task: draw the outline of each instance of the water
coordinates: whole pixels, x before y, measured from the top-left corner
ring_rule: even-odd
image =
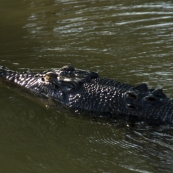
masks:
[[[0,50],[0,64],[19,71],[29,69],[40,71],[50,68],[60,67],[67,64],[70,64],[78,68],[96,71],[103,77],[112,78],[117,80],[135,85],[144,82],[150,86],[156,88],[164,88],[164,92],[171,97],[173,97],[172,79],[173,79],[173,45],[173,1],[149,1],[145,0],[137,1],[108,1],[104,0],[100,1],[46,0],[25,0],[17,1],[7,0],[1,3],[0,8],[1,13],[0,18],[1,24],[0,31],[1,35]],[[0,172],[22,173],[39,172],[43,173],[54,172],[102,172],[106,173],[119,172],[129,173],[134,172],[151,173],[173,172],[173,137],[172,130],[163,128],[152,129],[148,127],[138,127],[134,128],[122,127],[116,127],[112,125],[101,122],[97,122],[80,118],[75,118],[74,114],[60,106],[57,111],[47,109],[24,97],[6,88],[0,87],[0,115],[1,119],[0,124],[0,160]]]

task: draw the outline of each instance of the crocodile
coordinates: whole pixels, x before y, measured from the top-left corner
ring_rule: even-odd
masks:
[[[157,89],[149,88],[145,83],[135,86],[124,83],[119,82],[111,79],[103,78],[99,77],[98,73],[87,70],[83,70],[74,68],[73,66],[68,65],[61,68],[47,70],[43,72],[34,72],[30,71],[22,72],[18,72],[11,70],[4,66],[0,66],[0,84],[7,86],[13,89],[17,88],[38,98],[43,101],[47,105],[55,105],[55,106],[59,104],[74,110],[83,111],[94,114],[97,117],[103,117],[112,121],[118,118],[118,117],[122,117],[126,120],[132,120],[138,122],[146,122],[152,124],[159,124],[173,125],[173,100],[167,96],[163,93],[162,89]]]

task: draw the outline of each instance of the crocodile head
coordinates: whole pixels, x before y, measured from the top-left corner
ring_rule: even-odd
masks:
[[[69,99],[69,96],[72,95],[76,95],[77,92],[79,92],[80,88],[83,83],[90,82],[92,79],[97,78],[98,78],[98,74],[94,72],[76,69],[74,67],[70,66],[65,66],[59,69],[45,71],[41,76],[39,75],[37,76],[41,77],[41,90],[43,91],[42,94],[45,95],[50,98],[50,96],[53,100],[58,101],[64,104],[67,104]],[[39,90],[40,92],[40,88],[39,86]]]
[[[24,90],[36,96],[47,98],[50,100],[57,101],[67,105],[69,100],[69,97],[76,94],[78,91],[79,93],[80,88],[83,83],[89,82],[94,78],[98,78],[98,74],[90,71],[80,70],[75,68],[71,66],[65,66],[61,68],[57,69],[53,69],[45,71],[42,73],[24,72],[21,73],[10,70],[6,67],[0,66],[0,83],[2,83],[9,86],[13,89],[15,88],[19,88]]]

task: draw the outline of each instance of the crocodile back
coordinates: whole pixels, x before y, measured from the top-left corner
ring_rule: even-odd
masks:
[[[162,91],[161,89],[148,89],[147,84],[141,84],[137,86],[133,86],[128,84],[118,82],[114,80],[102,78],[97,78],[89,82],[84,83],[81,87],[76,93],[69,96],[69,101],[68,105],[76,110],[84,110],[98,114],[101,116],[114,118],[119,117],[118,114],[128,119],[135,119],[135,121],[146,121],[153,124],[153,123],[157,124],[165,122],[166,123],[173,123],[173,104],[172,99],[168,98]]]

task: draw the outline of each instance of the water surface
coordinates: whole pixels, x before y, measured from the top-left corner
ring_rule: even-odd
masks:
[[[47,1],[43,0],[8,0],[1,3],[0,8],[1,13],[0,18],[1,24],[0,31],[1,35],[0,50],[0,64],[19,71],[30,69],[31,70],[41,71],[50,68],[60,67],[67,64],[70,64],[78,68],[92,70],[98,72],[101,76],[136,85],[143,82],[147,83],[150,87],[159,88],[164,88],[164,92],[171,97],[173,97],[172,79],[173,77],[173,22],[173,1],[149,1],[145,0],[135,1],[108,1],[104,0],[100,1],[95,1],[51,0]],[[64,172],[102,172],[106,173],[119,172],[129,173],[133,172],[152,173],[173,172],[173,138],[172,129],[163,127],[154,129],[147,127],[141,127],[132,128],[116,126],[101,122],[97,122],[80,118],[75,118],[75,114],[67,110],[60,106],[57,111],[50,110],[4,87],[0,87],[0,101],[1,105],[0,114],[1,119],[0,124],[0,136],[1,140],[0,145],[0,172],[7,172],[21,173],[39,172],[43,173]]]

